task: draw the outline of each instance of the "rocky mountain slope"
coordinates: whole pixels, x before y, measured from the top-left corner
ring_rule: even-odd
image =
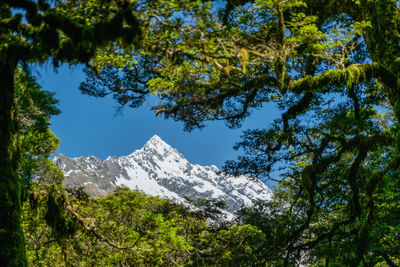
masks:
[[[103,196],[113,191],[116,185],[124,185],[134,190],[139,190],[149,195],[171,198],[184,203],[186,198],[193,199],[205,198],[212,200],[221,200],[226,202],[226,212],[233,213],[244,205],[250,205],[257,199],[268,200],[272,195],[271,190],[262,182],[250,177],[245,176],[233,177],[225,175],[215,166],[203,166],[190,163],[183,155],[163,141],[160,137],[155,135],[140,149],[127,156],[115,157],[109,157],[103,161],[93,156],[87,157],[69,158],[61,154],[54,158],[56,165],[61,168],[65,175],[65,186],[71,188],[83,186],[88,194],[93,197]]]

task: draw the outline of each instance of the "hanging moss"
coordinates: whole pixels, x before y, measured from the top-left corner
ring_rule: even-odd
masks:
[[[53,193],[48,194],[47,207],[47,211],[45,217],[46,222],[51,228],[56,239],[60,241],[64,238],[74,234],[77,230],[78,226],[78,222],[73,216],[69,216],[66,212],[64,206],[65,204],[63,195],[56,195]]]

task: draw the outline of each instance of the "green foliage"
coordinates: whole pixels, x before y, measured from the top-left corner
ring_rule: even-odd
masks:
[[[6,0],[0,2],[0,78],[2,87],[0,91],[0,206],[2,212],[0,219],[0,265],[7,266],[26,266],[24,246],[20,224],[21,204],[25,197],[24,190],[25,183],[24,178],[30,178],[32,169],[37,169],[40,153],[45,154],[49,151],[40,152],[42,147],[35,147],[32,142],[44,142],[47,138],[49,143],[44,145],[43,149],[51,149],[56,145],[54,136],[48,131],[41,129],[33,133],[24,132],[22,139],[18,137],[18,123],[15,112],[17,112],[20,105],[27,113],[19,113],[20,117],[28,127],[46,127],[46,122],[40,119],[42,114],[38,114],[33,105],[48,115],[56,110],[51,110],[54,103],[48,101],[52,96],[34,89],[28,92],[24,87],[35,86],[30,79],[20,76],[18,69],[19,64],[25,65],[31,62],[44,62],[50,58],[56,68],[62,61],[72,64],[89,62],[99,48],[107,46],[109,42],[117,40],[121,43],[138,44],[138,39],[141,34],[139,21],[131,10],[133,6],[130,1],[106,1],[110,8],[106,16],[94,20],[93,24],[83,23],[62,8],[65,1],[29,0],[16,1]],[[19,141],[25,146],[21,155]],[[54,169],[50,163],[44,169]],[[28,98],[24,98],[26,93],[32,94]],[[23,80],[23,84],[17,83]],[[40,100],[42,95],[44,102]]]
[[[23,224],[27,247],[28,263],[34,266],[47,265],[60,266],[64,264],[69,264],[75,266],[131,266],[135,265],[152,266],[172,266],[176,265],[201,266],[222,266],[264,264],[263,253],[265,242],[265,235],[254,226],[247,225],[239,226],[233,225],[221,230],[208,226],[205,218],[199,219],[197,214],[181,204],[174,203],[169,200],[156,197],[148,197],[139,192],[133,192],[126,188],[118,188],[115,193],[103,198],[94,199],[90,198],[77,199],[71,195],[67,196],[51,187],[35,185],[31,201],[24,204]]]
[[[59,140],[49,129],[50,121],[50,117],[60,113],[56,106],[58,102],[54,97],[54,93],[43,91],[26,66],[24,69],[17,69],[15,78],[16,110],[16,120],[18,124],[18,145],[21,156],[20,162],[21,174],[26,186],[29,186],[33,179],[40,180],[43,184],[47,178],[47,183],[51,183],[61,184],[63,176],[54,166],[53,162],[49,159],[50,155],[56,152],[58,146]]]
[[[27,67],[16,69],[14,84],[15,86],[15,98],[14,109],[12,113],[12,122],[15,127],[15,140],[14,149],[10,150],[11,159],[14,160],[15,165],[8,165],[7,168],[14,168],[18,171],[18,175],[13,177],[14,180],[7,180],[6,176],[2,176],[2,192],[4,198],[2,204],[10,209],[4,208],[2,213],[1,222],[8,222],[8,230],[4,231],[1,243],[7,243],[8,249],[2,249],[2,254],[0,262],[6,266],[23,266],[25,262],[23,243],[23,236],[19,229],[19,207],[29,194],[29,188],[31,181],[40,177],[48,177],[48,181],[57,181],[61,184],[62,175],[60,171],[55,170],[54,164],[47,158],[56,151],[58,144],[58,140],[49,129],[49,121],[51,116],[58,113],[56,106],[57,101],[53,98],[53,94],[41,90],[40,86],[36,82]],[[13,194],[16,194],[17,198],[13,198]],[[6,169],[2,167],[3,174]],[[13,236],[11,241],[6,239],[8,239]],[[6,192],[10,190],[13,192]]]
[[[199,261],[189,265],[200,266],[263,266],[266,264],[265,253],[265,247],[266,239],[264,234],[254,226],[248,225],[238,226],[233,224],[229,229],[212,232],[208,234],[206,242],[202,243],[205,249],[202,252],[202,257],[197,260]]]
[[[190,5],[184,0],[172,1],[157,1],[142,5],[140,17],[144,22],[143,48],[112,46],[98,52],[99,58],[91,62],[87,80],[81,87],[82,92],[101,97],[111,92],[121,105],[139,106],[149,92],[161,99],[154,108],[156,113],[184,121],[187,130],[202,127],[207,120],[225,120],[231,128],[239,125],[251,110],[267,103],[274,103],[282,112],[282,116],[266,129],[248,130],[236,148],[244,150],[245,155],[226,164],[226,171],[236,174],[250,174],[267,179],[277,173],[281,173],[274,201],[282,208],[268,208],[274,215],[271,220],[266,219],[266,214],[256,215],[251,212],[245,219],[263,229],[268,227],[276,230],[276,234],[266,237],[274,247],[266,257],[278,259],[277,264],[288,266],[299,262],[330,266],[349,266],[398,265],[399,251],[393,248],[399,223],[392,216],[385,216],[386,212],[397,215],[393,207],[383,204],[397,195],[398,187],[392,183],[398,178],[400,162],[399,145],[400,95],[400,53],[398,27],[400,23],[400,11],[398,1],[388,0],[337,1],[299,0],[279,1],[193,1]],[[98,90],[93,90],[93,81],[100,83],[108,77],[107,85]],[[388,241],[381,247],[377,244],[378,240]],[[122,69],[121,63],[130,58]],[[288,229],[282,229],[282,225],[289,225]],[[281,243],[276,240],[282,234]]]

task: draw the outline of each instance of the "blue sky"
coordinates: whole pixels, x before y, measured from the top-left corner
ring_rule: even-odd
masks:
[[[127,155],[142,147],[145,142],[155,134],[159,135],[162,139],[185,155],[190,162],[205,165],[214,165],[221,167],[227,159],[235,159],[240,152],[234,151],[232,147],[238,141],[243,130],[250,128],[265,128],[280,114],[270,105],[254,112],[245,122],[242,128],[236,129],[230,129],[222,122],[210,122],[204,129],[187,132],[183,131],[183,123],[158,117],[150,109],[149,103],[137,109],[125,107],[122,115],[117,115],[116,109],[117,105],[112,98],[96,98],[82,95],[78,89],[80,82],[85,78],[80,66],[71,67],[64,65],[55,72],[49,63],[35,68],[40,74],[39,81],[43,89],[56,92],[56,98],[60,100],[59,107],[62,113],[52,119],[51,129],[61,140],[59,152],[71,157],[92,155],[104,159],[109,156],[116,156]]]

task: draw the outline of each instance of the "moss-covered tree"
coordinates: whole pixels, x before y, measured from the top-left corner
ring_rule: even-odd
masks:
[[[131,43],[138,40],[139,32],[139,22],[134,14],[129,1],[106,1],[109,8],[101,19],[94,20],[91,26],[80,23],[67,13],[61,11],[58,7],[59,1],[8,0],[0,2],[0,77],[1,81],[0,98],[0,233],[0,262],[2,266],[26,266],[23,237],[20,225],[21,202],[23,198],[22,177],[19,173],[21,161],[21,156],[17,138],[18,126],[15,119],[16,115],[15,77],[18,64],[23,64],[31,62],[43,62],[51,58],[55,66],[63,62],[73,63],[88,62],[93,55],[96,48],[103,46],[109,41],[119,39],[123,42]]]
[[[322,261],[327,267],[335,259],[341,259],[342,264],[354,266],[370,264],[368,257],[372,252],[371,242],[377,237],[370,234],[374,226],[377,201],[382,199],[377,192],[396,180],[399,167],[400,72],[400,10],[398,0],[311,0],[203,1],[156,1],[142,7],[141,17],[146,26],[143,49],[128,48],[124,49],[107,48],[99,51],[87,71],[87,80],[81,87],[82,92],[96,96],[112,95],[122,105],[139,106],[149,92],[163,99],[154,108],[157,113],[185,122],[188,130],[203,126],[206,120],[224,120],[232,127],[238,126],[250,114],[251,110],[269,102],[276,103],[283,116],[267,129],[246,132],[238,148],[244,148],[247,155],[236,162],[228,162],[226,170],[235,173],[248,173],[269,179],[271,171],[286,166],[283,185],[289,184],[294,195],[286,196],[294,206],[299,203],[299,215],[301,219],[288,234],[283,264],[289,265],[290,260],[323,243],[331,245],[333,237],[348,233],[343,242],[349,248],[334,256],[328,253]],[[379,256],[389,264],[396,255],[386,253]],[[340,210],[340,216],[336,216],[334,210]],[[310,242],[299,242],[305,238]]]

